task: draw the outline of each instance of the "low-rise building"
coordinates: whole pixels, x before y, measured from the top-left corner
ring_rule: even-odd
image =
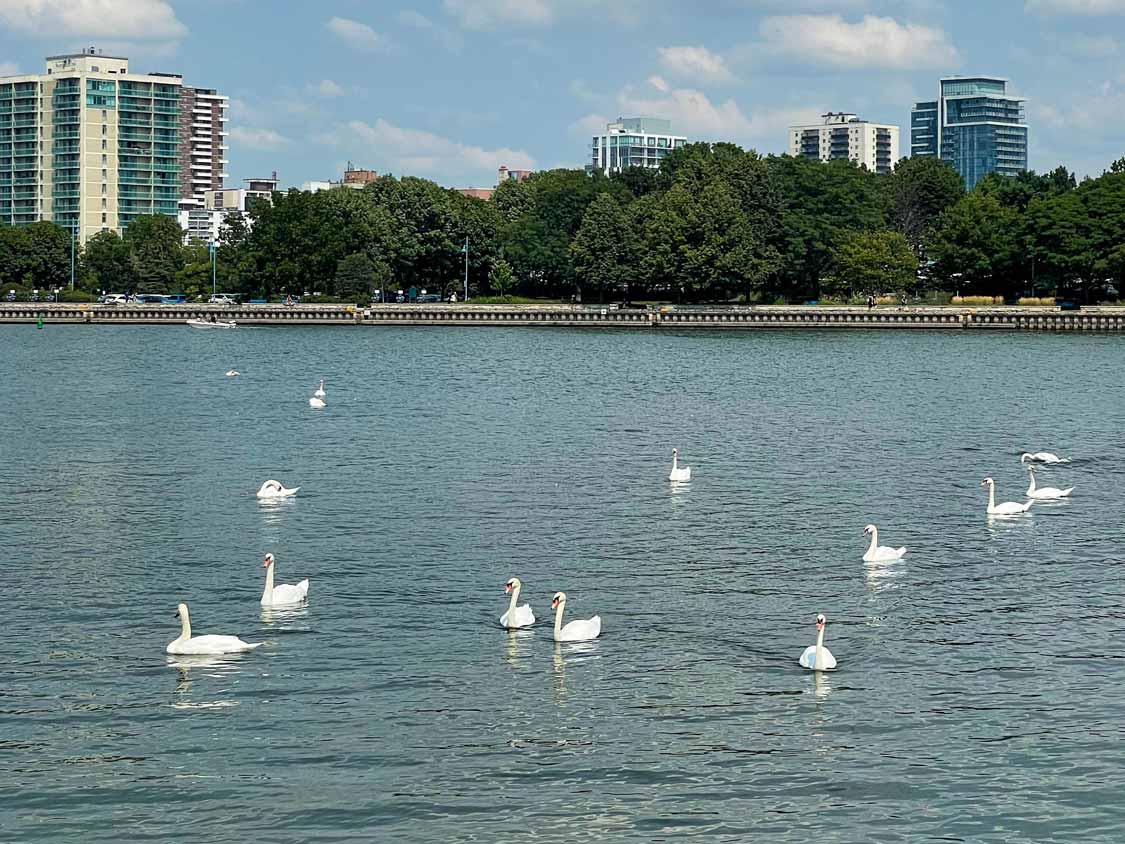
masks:
[[[822,161],[839,160],[850,160],[874,172],[886,173],[892,170],[899,157],[899,126],[891,124],[880,124],[860,119],[855,113],[835,112],[822,115],[822,123],[789,127],[789,155]]]
[[[687,137],[672,134],[671,122],[663,119],[638,117],[634,118],[619,118],[617,122],[608,124],[605,134],[593,136],[591,147],[591,164],[587,166],[588,172],[600,171],[607,175],[632,167],[658,168],[662,160],[675,149],[687,144]]]

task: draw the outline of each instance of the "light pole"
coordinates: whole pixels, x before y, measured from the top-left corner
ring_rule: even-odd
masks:
[[[468,302],[468,269],[469,247],[469,240],[466,236],[463,249],[464,257],[464,301]]]
[[[216,270],[217,260],[217,256],[214,238],[210,242],[210,248],[212,268],[212,279],[213,287],[212,296],[216,296],[216,278],[217,274]]]
[[[77,234],[77,230],[72,230],[71,245],[70,268],[70,290],[73,291],[75,282],[75,257]]]

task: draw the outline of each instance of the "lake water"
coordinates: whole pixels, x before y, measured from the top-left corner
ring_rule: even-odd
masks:
[[[5,399],[0,416],[0,841],[262,841],[989,842],[1125,840],[1125,553],[1121,517],[1125,496],[1125,339],[1113,336],[878,332],[640,333],[530,329],[250,328],[211,333],[176,327],[0,327]],[[1068,503],[1036,505],[1027,518],[989,522],[980,478],[994,476],[1000,501],[1018,498],[1028,481],[1017,455],[1026,449],[1057,451],[1075,462],[1038,471],[1039,485],[1078,487]],[[233,633],[266,644],[254,653],[217,660],[167,657],[177,601],[190,603],[194,633]],[[264,552],[276,553],[279,583],[311,578],[308,607],[270,614],[259,610]],[[603,616],[603,635],[595,643],[554,646],[549,598],[566,589],[569,617]],[[499,630],[504,581],[515,574],[540,621],[529,633]],[[822,677],[797,667],[818,611],[829,616],[826,640],[840,668]],[[901,562],[865,566],[863,525],[874,521],[884,544],[909,546]],[[253,495],[267,477],[302,489],[297,499],[265,507]],[[673,445],[694,472],[690,485],[673,488],[666,480]],[[311,411],[306,398],[325,377],[329,407]]]

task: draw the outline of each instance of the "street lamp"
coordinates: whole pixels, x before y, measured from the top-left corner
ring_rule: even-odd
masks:
[[[210,242],[210,254],[212,266],[212,283],[213,287],[212,294],[213,298],[216,294],[217,259],[217,252],[214,238]]]
[[[71,234],[70,278],[70,288],[73,292],[75,283],[75,262],[76,242],[78,234],[77,229],[72,229]]]
[[[467,236],[462,251],[464,254],[464,301],[467,302],[469,298],[468,295],[468,270],[469,248],[469,240]]]

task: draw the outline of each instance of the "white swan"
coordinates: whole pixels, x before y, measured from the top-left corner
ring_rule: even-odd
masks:
[[[240,375],[238,371],[234,369],[230,369],[225,373],[226,377],[236,377]]]
[[[324,399],[326,395],[324,388],[324,379],[320,379],[320,384],[318,388],[314,393],[314,397]]]
[[[990,476],[981,481],[981,487],[987,486],[989,491],[989,500],[987,511],[988,515],[1015,515],[1026,512],[1030,509],[1033,501],[1029,501],[1024,504],[1013,502],[1005,502],[998,505],[995,502],[994,481]]]
[[[906,547],[893,548],[886,546],[878,546],[878,530],[874,524],[868,524],[864,529],[864,535],[871,535],[871,542],[869,547],[862,559],[866,562],[874,562],[891,561],[899,559],[907,552]]]
[[[500,625],[508,630],[532,626],[535,622],[535,617],[528,603],[517,607],[518,597],[522,586],[521,581],[514,577],[506,582],[504,589],[506,593],[510,593],[511,597],[508,610],[500,618]]]
[[[278,481],[271,479],[262,483],[255,496],[261,499],[270,499],[294,496],[298,492],[299,488],[286,488]]]
[[[1028,462],[1038,462],[1048,464],[1070,463],[1070,459],[1061,458],[1053,453],[1040,451],[1035,453],[1025,453],[1021,454],[1021,463]]]
[[[320,409],[325,408],[326,406],[325,400],[319,397],[314,396],[309,399],[309,405],[311,408]]]
[[[595,639],[600,635],[601,627],[601,621],[600,616],[595,616],[589,619],[569,621],[564,627],[561,623],[567,598],[564,592],[557,592],[553,597],[551,608],[555,610],[554,638],[555,642],[575,642]]]
[[[310,581],[306,578],[295,585],[285,584],[274,586],[274,565],[275,559],[273,553],[267,553],[263,559],[262,566],[267,569],[264,589],[260,603],[261,607],[269,607],[288,606],[306,601]]]
[[[177,614],[181,621],[181,635],[166,647],[166,653],[178,655],[216,655],[253,650],[265,643],[248,643],[235,636],[223,635],[207,635],[192,637],[188,606],[184,603],[179,603],[177,610]]]
[[[1039,500],[1054,500],[1068,497],[1075,487],[1063,489],[1051,487],[1037,487],[1035,477],[1034,471],[1030,465],[1029,468],[1030,485],[1025,495],[1029,498]]]
[[[808,646],[800,656],[799,663],[803,668],[816,671],[831,670],[837,668],[837,660],[823,644],[826,619],[823,614],[817,614],[816,619],[817,639],[815,645]]]
[[[691,477],[691,471],[690,467],[680,467],[678,464],[678,449],[673,449],[673,462],[671,471],[667,479],[674,482],[679,481],[683,482],[690,481]]]

